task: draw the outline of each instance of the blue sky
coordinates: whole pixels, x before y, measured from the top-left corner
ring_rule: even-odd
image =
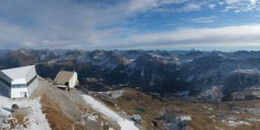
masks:
[[[100,49],[156,49],[179,50],[201,49],[202,50],[240,50],[244,49],[251,50],[256,50],[260,49],[260,0],[0,0],[0,43],[1,49],[33,48],[36,49],[46,48],[57,49],[83,49],[87,50]]]

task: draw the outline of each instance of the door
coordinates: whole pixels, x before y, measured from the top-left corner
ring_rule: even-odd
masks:
[[[21,96],[26,98],[27,96],[27,92],[21,92]]]
[[[24,92],[24,97],[27,98],[27,92]]]

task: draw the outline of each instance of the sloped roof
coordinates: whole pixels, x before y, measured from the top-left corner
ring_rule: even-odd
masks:
[[[57,75],[54,81],[56,84],[63,84],[63,85],[67,82],[69,82],[72,77],[73,76],[75,72],[71,71],[60,71]]]
[[[31,69],[35,69],[35,66],[33,65],[30,66],[20,67],[8,69],[1,70],[2,74],[3,73],[7,76],[12,79],[18,79],[25,78],[28,73]]]

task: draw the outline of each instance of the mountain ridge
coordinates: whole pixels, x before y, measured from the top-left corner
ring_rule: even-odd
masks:
[[[74,50],[41,50],[21,49],[17,50],[2,50],[0,58],[0,69],[29,65],[32,64],[37,64],[37,71],[40,76],[47,78],[54,78],[57,73],[62,69],[69,70],[74,70],[78,72],[80,81],[83,86],[86,84],[86,78],[91,78],[102,79],[102,86],[131,86],[136,87],[145,92],[159,93],[161,95],[175,96],[181,93],[186,92],[185,96],[181,96],[182,98],[201,101],[219,102],[225,99],[234,100],[236,99],[232,97],[233,93],[246,91],[252,88],[258,88],[259,84],[260,55],[260,51],[239,51],[235,52],[207,51],[197,51],[193,50],[189,51],[163,51],[125,50],[126,51],[118,50],[111,51],[101,50],[90,51]],[[250,95],[256,98],[260,97],[260,95]]]

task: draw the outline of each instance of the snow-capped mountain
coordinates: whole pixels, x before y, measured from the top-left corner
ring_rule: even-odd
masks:
[[[10,50],[0,51],[0,68],[8,68],[27,65],[37,63],[37,71],[41,76],[53,78],[60,69],[75,70],[79,73],[79,77],[83,85],[86,78],[93,77],[97,79],[102,79],[103,84],[110,85],[128,86],[137,87],[146,92],[153,92],[170,95],[178,95],[181,93],[186,92],[185,96],[191,99],[211,101],[220,101],[224,99],[232,99],[232,93],[247,91],[254,88],[254,90],[259,87],[260,70],[260,52],[247,51],[229,52],[231,53],[215,51],[210,52],[194,51],[154,51],[132,50],[121,51],[117,50],[111,51],[98,50],[92,51],[68,50],[31,50],[22,49],[18,50]]]

